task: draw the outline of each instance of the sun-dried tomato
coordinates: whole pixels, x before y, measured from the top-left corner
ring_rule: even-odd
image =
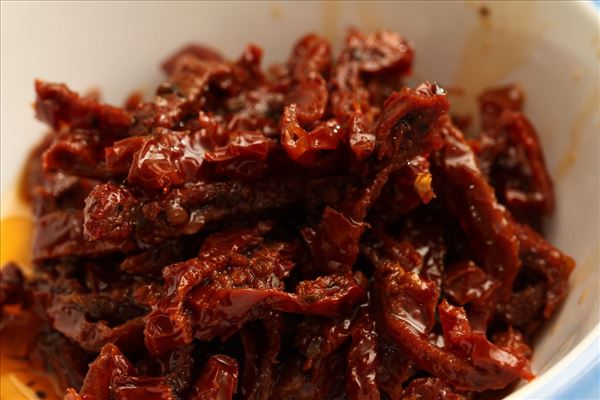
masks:
[[[55,374],[67,400],[382,399],[472,400],[488,390],[505,389],[520,379],[529,380],[532,336],[564,300],[574,261],[542,238],[539,222],[554,210],[554,194],[537,133],[523,113],[524,93],[517,85],[491,89],[480,95],[481,133],[468,142],[449,116],[450,103],[442,86],[427,82],[412,88],[403,85],[412,68],[414,50],[402,36],[385,30],[366,35],[351,29],[337,58],[328,40],[311,33],[296,42],[286,63],[263,68],[263,50],[250,43],[234,61],[205,46],[189,44],[162,63],[168,78],[148,101],[135,92],[121,108],[101,103],[96,96],[80,96],[63,85],[36,81],[35,115],[52,130],[29,155],[23,190],[32,205],[36,228],[32,244],[34,273],[30,278],[13,262],[0,271],[0,311],[20,312],[40,328],[31,358]]]

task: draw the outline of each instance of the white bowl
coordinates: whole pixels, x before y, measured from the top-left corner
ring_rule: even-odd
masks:
[[[158,67],[162,59],[183,44],[192,41],[207,43],[231,56],[237,56],[246,42],[256,42],[266,50],[266,62],[285,59],[294,40],[307,31],[317,31],[339,44],[346,28],[351,25],[367,30],[386,28],[398,31],[411,41],[416,49],[415,80],[432,80],[447,86],[463,86],[469,97],[484,87],[518,80],[527,92],[526,112],[539,131],[550,171],[555,180],[558,206],[549,231],[549,240],[577,260],[567,300],[536,343],[532,366],[539,377],[514,393],[510,398],[562,398],[576,396],[568,384],[592,366],[598,356],[600,271],[599,166],[600,93],[599,78],[599,15],[591,3],[561,2],[487,2],[488,18],[480,15],[481,3],[445,2],[296,3],[286,2],[218,2],[160,3],[127,2],[1,3],[1,171],[4,216],[12,212],[8,197],[29,148],[41,137],[44,127],[33,119],[33,78],[65,82],[79,91],[99,86],[106,100],[120,104],[127,94],[136,88],[150,91],[162,79]],[[472,108],[472,101],[460,101],[459,107]],[[600,380],[592,375],[587,384],[597,384]]]

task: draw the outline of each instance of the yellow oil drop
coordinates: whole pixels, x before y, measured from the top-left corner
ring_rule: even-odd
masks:
[[[33,230],[33,222],[31,217],[25,216],[10,216],[0,220],[0,264],[3,265],[10,261],[15,262],[26,269],[31,268],[31,242]]]

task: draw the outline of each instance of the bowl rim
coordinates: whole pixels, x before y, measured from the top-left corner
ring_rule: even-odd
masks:
[[[577,387],[595,385],[599,387],[600,369],[600,320],[582,340],[578,343],[565,355],[530,382],[512,392],[504,400],[571,398]],[[600,33],[600,0],[587,0],[585,1],[575,1],[569,4],[579,9],[582,17],[586,24],[595,25]],[[7,205],[7,196],[2,195],[2,204]],[[595,267],[600,268],[600,264]],[[7,188],[3,185],[2,189]]]

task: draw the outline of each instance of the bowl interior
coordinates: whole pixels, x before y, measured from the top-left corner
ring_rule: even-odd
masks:
[[[541,374],[566,355],[598,325],[599,267],[600,260],[598,156],[600,120],[598,58],[600,54],[597,15],[590,5],[562,2],[500,2],[478,3],[446,2],[372,2],[366,3],[306,2],[231,2],[87,3],[79,2],[2,3],[1,48],[1,170],[4,216],[11,212],[8,198],[28,150],[42,135],[44,128],[33,119],[33,78],[65,82],[78,91],[99,87],[107,101],[120,104],[131,91],[140,89],[150,94],[161,78],[159,62],[180,46],[191,41],[206,43],[233,57],[239,55],[245,43],[254,42],[265,48],[265,62],[285,60],[294,40],[309,31],[321,32],[339,46],[348,25],[367,30],[386,28],[398,31],[411,41],[417,50],[413,83],[427,79],[449,87],[461,86],[466,96],[454,99],[454,107],[464,111],[473,111],[473,98],[482,88],[509,82],[520,82],[527,92],[526,112],[538,130],[556,187],[558,207],[549,227],[549,240],[576,259],[577,267],[572,276],[570,293],[565,304],[546,328],[536,344],[533,366],[536,373]]]

